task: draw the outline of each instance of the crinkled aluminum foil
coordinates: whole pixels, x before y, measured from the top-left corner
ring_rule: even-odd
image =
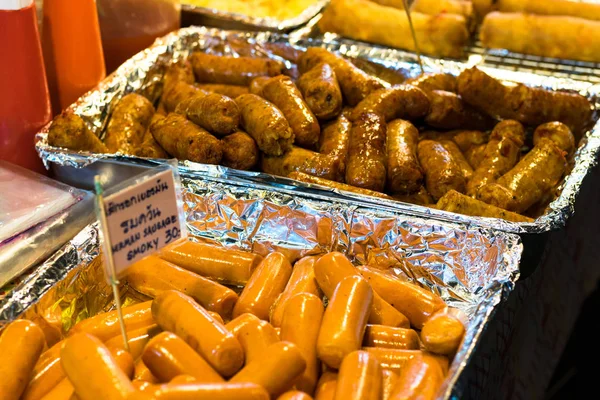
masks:
[[[85,119],[92,128],[101,136],[113,103],[126,93],[136,90],[154,100],[160,93],[160,81],[166,65],[173,60],[180,60],[196,50],[222,54],[269,54],[274,58],[282,59],[265,51],[264,44],[289,44],[298,49],[314,46],[321,46],[359,60],[361,66],[391,80],[418,75],[420,71],[414,54],[403,51],[369,45],[326,35],[321,39],[301,38],[268,32],[233,32],[196,27],[182,29],[159,40],[152,46],[131,59],[109,77],[95,90],[82,97],[71,108]],[[218,168],[234,177],[252,182],[282,187],[291,192],[312,191],[333,199],[354,199],[356,203],[396,210],[407,214],[421,216],[519,233],[539,233],[561,228],[574,211],[574,203],[584,178],[596,162],[600,146],[600,121],[584,136],[574,157],[573,169],[561,184],[560,194],[551,202],[542,216],[532,223],[517,223],[494,218],[472,217],[400,202],[367,197],[304,183],[261,173],[230,170],[224,167]],[[38,134],[36,148],[46,166],[52,165],[59,177],[61,167],[82,168],[100,160],[118,160],[149,165],[153,162],[136,157],[105,154],[81,154],[47,146],[47,126]],[[532,73],[482,67],[489,74],[508,81],[522,82],[551,89],[570,89],[589,96],[598,110],[600,86],[582,81],[537,75]],[[482,60],[479,55],[464,62],[423,57],[425,72],[446,72],[458,75],[462,69],[477,65]],[[182,170],[204,168],[200,164],[184,161],[179,163]],[[74,184],[78,176],[70,176],[69,184]],[[82,172],[80,184],[84,185]],[[288,61],[287,68],[293,68]]]
[[[305,255],[320,254],[333,250],[345,253],[356,263],[390,267],[399,276],[413,280],[441,295],[448,304],[461,310],[468,318],[467,333],[451,367],[444,388],[445,398],[460,396],[462,389],[454,385],[476,347],[478,339],[494,312],[497,304],[512,290],[519,274],[518,269],[522,245],[517,235],[410,216],[309,193],[287,193],[267,186],[236,179],[215,167],[209,167],[205,170],[185,173],[182,177],[187,224],[191,234],[202,240],[265,254],[275,250],[284,252],[293,260]],[[66,332],[76,321],[112,308],[111,293],[103,278],[96,225],[90,225],[0,302],[0,321],[8,322],[22,315],[35,320],[50,320],[59,331]],[[135,295],[125,285],[121,294],[127,299],[134,299]]]

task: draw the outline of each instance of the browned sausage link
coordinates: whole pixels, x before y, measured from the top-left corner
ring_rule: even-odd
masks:
[[[228,97],[217,93],[200,93],[194,95],[179,103],[176,109],[176,112],[186,116],[191,121],[212,133],[218,135],[226,135],[236,131],[238,127],[240,119],[240,111],[235,101]]]
[[[141,157],[154,158],[168,158],[169,156],[163,148],[156,141],[153,136],[150,130],[149,126],[144,136],[141,144],[136,151],[136,155]],[[165,116],[160,114],[155,113],[151,120],[150,125],[156,121],[165,118]]]
[[[215,83],[239,85],[245,86],[249,85],[252,79],[261,76],[274,76],[282,74],[283,65],[281,62],[267,58],[237,57],[212,55],[199,52],[191,54],[190,59],[196,79],[199,83]]]
[[[452,75],[443,73],[426,73],[410,79],[406,80],[405,83],[418,87],[424,91],[429,92],[435,90],[439,90],[456,93],[457,89],[457,78]]]
[[[321,62],[325,62],[333,68],[339,83],[341,90],[346,101],[349,105],[354,106],[375,90],[382,88],[383,84],[375,78],[366,73],[354,65],[349,61],[322,48],[313,47],[307,49],[306,53],[300,56],[298,65],[301,73],[305,73]]]
[[[256,142],[260,150],[268,155],[272,155],[279,156],[290,150],[294,139],[293,133],[287,121],[282,113],[276,106],[256,95],[252,94],[247,94],[237,97],[235,100],[240,109],[241,115],[241,124],[244,129]]]
[[[342,177],[339,174],[339,159],[334,156],[321,154],[308,150],[299,147],[293,146],[290,151],[281,156],[263,156],[261,162],[261,170],[267,173],[282,176],[288,176],[291,172],[298,171],[314,176],[336,181],[340,181]]]
[[[439,141],[444,147],[451,155],[456,164],[458,165],[463,175],[467,181],[471,178],[473,173],[473,169],[455,142],[447,140]]]
[[[253,79],[250,83],[249,88],[249,93],[254,94],[258,96],[263,96],[263,89],[266,84],[272,78],[270,77],[258,77]]]
[[[486,144],[482,144],[480,145],[475,145],[470,148],[464,153],[465,157],[473,169],[477,169],[485,155]]]
[[[417,149],[419,138],[419,132],[410,122],[398,119],[390,122],[387,127],[387,188],[392,193],[408,193],[418,191],[422,185],[423,177],[423,172],[417,158]]]
[[[287,43],[266,43],[262,46],[273,54],[290,61],[294,63],[298,63],[299,58],[304,52],[304,50],[294,48]]]
[[[425,173],[425,180],[427,189],[436,202],[441,197],[450,190],[454,190],[461,192],[465,192],[465,179],[459,167],[453,159],[451,155],[440,143],[429,140],[422,140],[418,146],[418,157],[421,165]]]
[[[430,109],[429,113],[425,118],[425,122],[429,125],[436,128],[447,129],[465,128],[466,129],[478,129],[485,130],[493,126],[493,119],[479,112],[463,102],[459,96],[453,93],[444,91],[435,90],[428,93],[430,101]]]
[[[364,113],[355,120],[350,131],[347,162],[345,178],[346,183],[355,186],[371,190],[382,192],[384,188],[386,180],[386,131],[387,127],[384,119],[381,115],[370,113]]]
[[[323,120],[331,119],[340,114],[343,103],[341,91],[335,73],[329,64],[325,63],[319,63],[300,77],[296,83],[303,96],[308,106],[318,119]]]
[[[222,149],[221,142],[209,133],[188,120],[182,115],[171,113],[166,118],[155,121],[150,128],[153,136],[158,143],[171,155],[179,159],[211,164],[217,164],[221,161],[222,155]]]
[[[503,209],[483,202],[451,190],[444,195],[437,203],[437,208],[441,210],[462,214],[473,216],[489,217],[494,218],[499,218],[514,222],[532,222],[533,219]]]
[[[315,148],[318,142],[320,134],[320,127],[316,118],[304,101],[300,92],[296,86],[288,76],[280,75],[269,80],[263,88],[263,97],[275,105],[281,110],[288,122],[295,136],[295,142],[302,147],[311,148]]]
[[[205,83],[203,84],[195,84],[195,86],[202,90],[209,92],[216,93],[224,95],[233,99],[240,95],[249,93],[249,88],[246,86],[233,85],[223,84],[215,84]]]
[[[320,185],[339,190],[346,191],[363,195],[377,197],[385,199],[393,199],[390,196],[383,193],[361,188],[350,185],[329,180],[322,178],[317,177],[300,172],[296,171],[289,174],[288,177],[302,182]]]
[[[50,146],[61,147],[78,151],[88,151],[94,153],[109,153],[108,149],[95,134],[91,132],[80,117],[74,113],[65,111],[54,119],[49,129],[48,138],[48,143]]]
[[[178,105],[182,102],[196,95],[205,94],[207,93],[199,89],[193,85],[182,81],[177,81],[172,85],[168,91],[164,92],[161,99],[161,103],[164,107],[167,113],[174,112]]]
[[[572,154],[575,148],[575,139],[571,131],[568,126],[560,122],[554,121],[556,122],[551,122],[540,125],[534,130],[533,140],[534,146],[540,142],[542,138],[547,138],[555,142],[559,148],[568,154]]]
[[[149,125],[154,112],[154,108],[151,102],[143,96],[134,93],[130,93],[122,98],[117,104],[114,109],[111,116],[106,130],[105,143],[110,152],[118,152],[131,155],[135,154],[136,149],[142,142],[143,137]]]
[[[525,134],[523,126],[519,122],[512,120],[506,120],[497,124],[490,136],[490,140],[486,146],[483,156],[477,168],[474,170],[473,175],[467,186],[467,194],[474,198],[479,188],[487,184],[495,181],[512,168],[517,163],[520,149],[523,144]]]
[[[350,120],[354,120],[362,114],[366,112],[379,114],[383,116],[387,122],[398,118],[408,120],[413,120],[423,117],[429,112],[430,104],[428,97],[422,90],[416,87],[408,85],[401,85],[386,89],[381,89],[372,93],[359,103],[352,112]]]
[[[244,132],[240,131],[226,136],[222,139],[223,155],[222,164],[225,166],[236,169],[245,170],[250,170],[255,167],[259,158],[259,151],[254,139]]]
[[[489,135],[483,132],[475,130],[457,130],[451,132],[452,136],[451,140],[455,142],[458,146],[462,152],[466,152],[473,147],[483,144],[487,143]]]
[[[163,80],[163,93],[167,93],[174,85],[175,83],[180,81],[184,83],[190,84],[194,84],[194,76],[192,68],[190,63],[186,59],[186,61],[174,64],[167,68]]]
[[[517,165],[497,180],[497,184],[491,184],[481,187],[476,195],[478,199],[490,204],[512,211],[520,213],[525,211],[544,197],[560,180],[566,170],[566,162],[563,151],[550,139],[544,138],[525,156]]]
[[[501,117],[507,119],[514,119],[516,114],[509,103],[509,99],[510,89],[499,81],[486,74],[475,67],[462,71],[458,78],[458,93],[466,103],[487,114],[494,117]]]
[[[326,154],[337,157],[339,160],[339,173],[341,177],[345,176],[346,163],[348,148],[348,140],[351,127],[351,123],[344,114],[340,114],[336,120],[324,126],[320,138],[319,153]]]
[[[392,197],[397,200],[408,203],[420,205],[431,206],[434,202],[431,196],[427,190],[423,185],[415,193],[407,194],[397,194]]]

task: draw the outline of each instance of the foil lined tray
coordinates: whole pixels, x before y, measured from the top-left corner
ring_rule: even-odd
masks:
[[[344,252],[357,264],[376,264],[380,268],[386,267],[404,279],[409,279],[441,295],[448,304],[461,310],[468,319],[466,336],[452,364],[443,389],[443,398],[460,397],[464,389],[455,385],[477,345],[479,339],[499,304],[512,290],[519,275],[518,265],[523,246],[518,235],[409,216],[403,216],[374,207],[352,205],[313,195],[297,196],[237,179],[215,168],[211,171],[187,172],[182,178],[187,224],[191,234],[198,240],[265,254],[275,250],[283,252],[291,259],[334,251]],[[0,303],[0,326],[19,317],[28,318],[52,327],[58,336],[65,333],[79,320],[112,309],[111,290],[104,280],[96,223],[87,227],[3,299]],[[124,304],[146,300],[130,288],[124,280],[121,289]]]
[[[378,76],[391,84],[419,74],[420,69],[414,54],[392,49],[367,45],[337,38],[308,39],[268,32],[234,32],[195,27],[182,29],[159,40],[151,47],[133,57],[91,92],[79,99],[71,108],[86,120],[92,129],[101,137],[114,103],[125,94],[133,91],[141,93],[152,99],[157,99],[161,90],[161,79],[166,66],[172,61],[182,59],[194,51],[200,50],[217,54],[265,55],[285,61],[268,50],[270,44],[286,45],[298,50],[311,46],[320,46],[350,57],[362,68]],[[516,223],[494,218],[472,217],[401,202],[363,196],[310,184],[303,183],[262,173],[231,170],[227,171],[231,176],[297,193],[310,192],[333,199],[351,199],[358,204],[367,204],[408,214],[519,233],[538,234],[563,227],[567,220],[574,213],[574,202],[585,177],[596,163],[600,145],[600,122],[585,134],[577,149],[571,171],[560,185],[558,195],[548,206],[541,217],[530,223]],[[150,165],[158,161],[129,156],[79,153],[52,147],[47,144],[48,125],[37,136],[36,148],[45,164],[53,169],[57,177],[73,185],[91,187],[91,171],[101,170],[118,181],[122,172],[115,168],[116,164],[104,165],[105,160],[114,160],[131,164]],[[589,97],[598,110],[600,106],[600,86],[589,82],[544,76],[532,73],[491,68],[483,66],[483,70],[490,75],[508,81],[521,82],[554,90],[559,89],[576,91]],[[457,75],[464,69],[478,64],[476,58],[467,63],[463,62],[423,57],[423,66],[426,72],[447,72]],[[179,161],[180,169],[193,171],[204,168],[201,164],[185,161]],[[293,69],[292,64],[286,60],[286,66]],[[216,167],[222,171],[226,171],[226,167]]]

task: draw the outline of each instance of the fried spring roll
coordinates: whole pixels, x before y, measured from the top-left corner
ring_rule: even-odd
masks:
[[[246,86],[235,85],[221,84],[202,83],[194,85],[202,90],[207,92],[211,92],[221,94],[233,99],[243,94],[249,93],[249,88]]]
[[[316,65],[300,77],[296,83],[310,109],[319,120],[328,120],[340,114],[343,104],[341,90],[338,83],[336,75],[332,68],[329,64],[323,62]]]
[[[600,20],[600,4],[580,1],[576,2],[568,0],[546,0],[542,2],[535,0],[498,0],[496,6],[497,10],[503,12],[516,12],[543,15],[556,15],[577,17],[589,20]]]
[[[430,104],[430,108],[429,112],[425,117],[425,122],[432,127],[444,129],[455,129],[460,128],[485,130],[493,126],[493,121],[490,117],[479,112],[470,106],[464,103],[460,97],[453,93],[439,90],[435,90],[428,93]]]
[[[248,86],[253,78],[261,76],[272,76],[281,75],[283,68],[283,64],[275,60],[266,58],[238,57],[212,55],[199,52],[195,52],[190,57],[190,61],[197,81],[201,83],[212,83]]]
[[[462,171],[463,175],[467,181],[471,178],[473,173],[473,169],[455,142],[447,140],[439,141],[445,149],[450,153],[453,159]]]
[[[335,181],[340,181],[344,179],[340,174],[340,158],[331,155],[327,155],[318,153],[298,147],[293,146],[292,150],[279,157],[267,156],[263,156],[261,162],[261,170],[264,172],[285,177],[295,171],[302,172],[314,176]]]
[[[222,164],[227,167],[243,170],[250,170],[254,168],[258,162],[259,156],[259,150],[257,144],[251,136],[244,132],[238,131],[221,139],[223,154]]]
[[[448,92],[456,93],[457,89],[457,81],[456,77],[450,74],[442,73],[424,73],[414,78],[408,79],[404,83],[419,87],[419,88],[427,93],[434,90],[440,90]]]
[[[507,211],[501,208],[485,203],[481,201],[451,190],[444,195],[437,203],[437,208],[441,210],[472,216],[477,216],[503,219],[508,221],[517,222],[533,222],[533,219],[513,212]]]
[[[419,132],[410,122],[399,119],[390,122],[387,126],[387,187],[390,192],[395,193],[417,192],[422,185],[423,177],[423,173],[417,157],[417,150],[419,138]]]
[[[289,174],[288,177],[302,182],[320,185],[339,190],[346,191],[363,195],[377,197],[385,199],[392,199],[392,197],[383,193],[371,190],[361,188],[354,186],[333,181],[317,177],[296,171]]]
[[[415,330],[411,329],[396,327],[392,327],[381,325],[368,325],[363,340],[363,346],[368,347],[378,347],[398,349],[415,350],[419,350],[419,336]]]
[[[418,157],[421,165],[425,173],[425,182],[427,190],[436,201],[450,190],[455,190],[460,192],[464,192],[466,188],[466,180],[459,166],[448,151],[438,142],[427,140],[422,140],[418,145]]]
[[[415,0],[411,8],[411,12],[417,12],[432,15],[438,15],[443,13],[461,15],[466,19],[469,30],[473,30],[475,27],[475,18],[473,7],[473,5],[470,0]]]
[[[350,119],[354,121],[360,117],[363,113],[375,113],[384,117],[386,122],[399,118],[407,120],[414,120],[425,116],[430,111],[430,101],[426,94],[420,89],[414,86],[406,85],[400,85],[387,89],[381,89],[372,93],[357,105],[350,115]]]
[[[186,116],[192,122],[212,133],[219,135],[226,135],[236,131],[238,127],[240,118],[240,111],[235,101],[228,97],[217,93],[211,93],[207,94],[203,92],[192,95],[179,103],[174,111]]]
[[[135,93],[130,93],[119,100],[112,113],[106,131],[106,135],[104,141],[107,147],[110,152],[120,152],[124,154],[132,155],[136,153],[136,148],[140,145],[154,113],[154,108],[151,102],[144,97]]]
[[[568,126],[560,122],[550,122],[539,126],[534,130],[533,140],[534,146],[540,142],[542,138],[547,138],[551,140],[562,150],[568,155],[572,154],[575,148],[575,138]]]
[[[95,134],[91,132],[85,124],[82,118],[75,114],[69,111],[65,111],[55,118],[50,126],[48,136],[48,144],[52,146],[65,148],[78,151],[88,151],[94,153],[109,153],[108,149]]]

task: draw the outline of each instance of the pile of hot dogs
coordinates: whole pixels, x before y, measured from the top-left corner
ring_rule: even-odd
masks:
[[[130,287],[154,299],[123,308],[123,316],[128,338],[126,351],[115,310],[77,322],[60,342],[47,342],[43,326],[26,320],[17,320],[6,327],[0,337],[0,397],[5,400],[18,399],[212,399],[333,399],[342,400],[435,398],[465,332],[463,316],[447,306],[436,294],[375,267],[354,267],[342,253],[303,257],[292,265],[282,253],[274,252],[263,258],[255,254],[187,241],[182,241],[132,266],[126,278]],[[239,295],[231,287],[241,289]]]

